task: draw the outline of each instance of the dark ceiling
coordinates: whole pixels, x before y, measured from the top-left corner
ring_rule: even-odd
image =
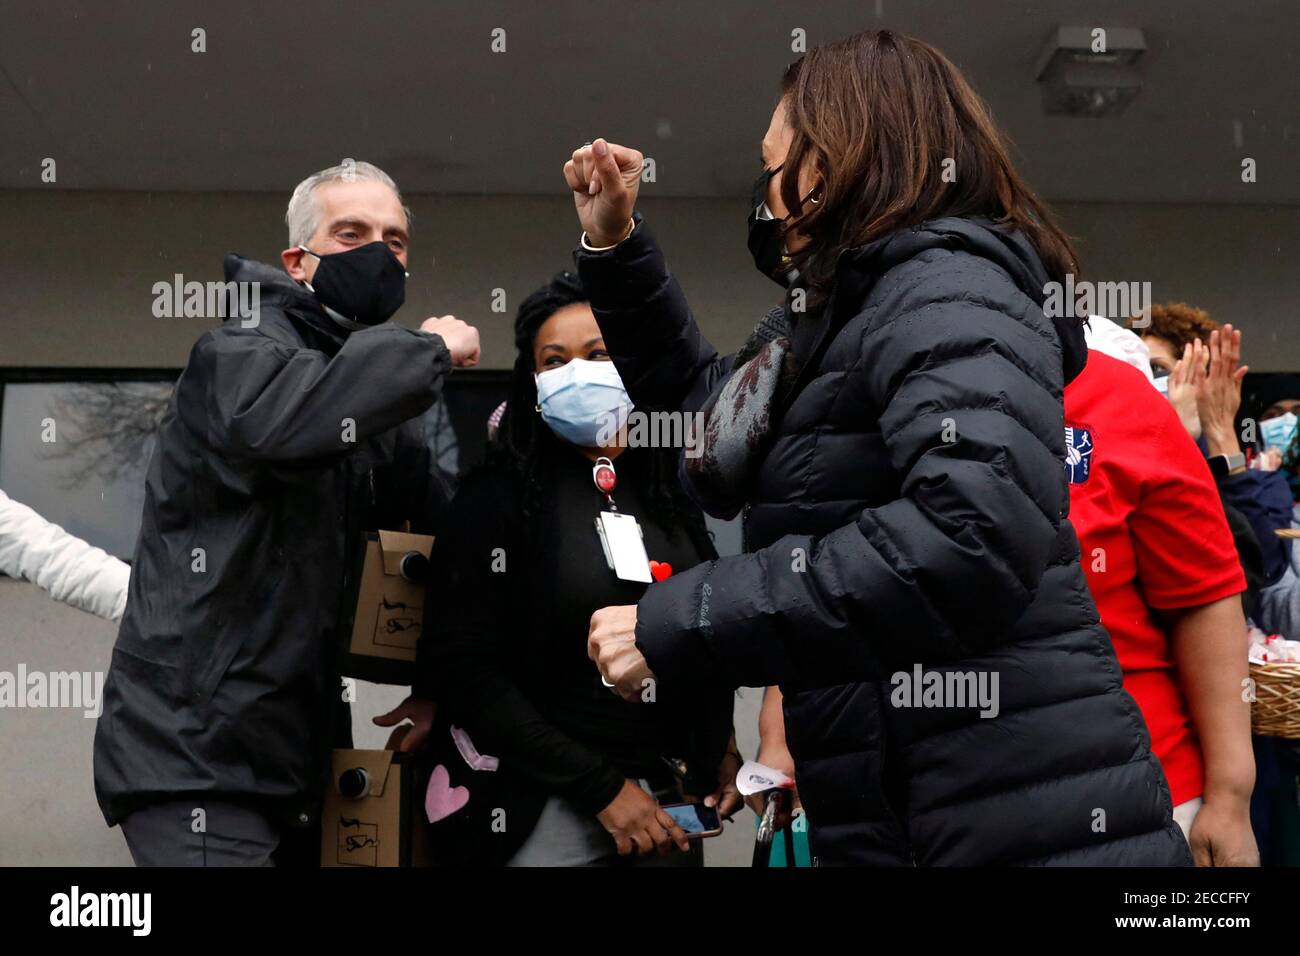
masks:
[[[284,192],[308,172],[353,156],[385,167],[407,192],[513,194],[558,192],[560,165],[574,146],[599,134],[635,145],[656,160],[657,181],[646,193],[677,196],[740,194],[753,179],[758,146],[796,27],[814,44],[872,26],[892,26],[936,43],[964,69],[1014,140],[1023,170],[1042,193],[1055,200],[1300,204],[1300,62],[1300,4],[1293,0],[1045,0],[871,0],[768,4],[748,2],[416,2],[199,3],[11,2],[0,2],[0,188]],[[1033,72],[1055,26],[1141,26],[1148,42],[1142,92],[1124,115],[1100,120],[1044,116]],[[1241,183],[1242,157],[1257,161],[1258,182]],[[57,183],[41,183],[41,161],[57,160]],[[191,52],[191,30],[205,29],[207,52]],[[505,29],[506,52],[490,50],[494,28]]]

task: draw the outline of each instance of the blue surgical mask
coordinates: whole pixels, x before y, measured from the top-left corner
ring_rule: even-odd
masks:
[[[1262,442],[1265,448],[1276,447],[1285,452],[1290,446],[1296,433],[1297,425],[1297,416],[1293,413],[1289,412],[1280,416],[1268,419],[1260,423],[1260,431]]]
[[[559,438],[581,447],[601,447],[613,444],[633,407],[613,362],[574,358],[563,366],[535,374],[540,413],[544,421]]]

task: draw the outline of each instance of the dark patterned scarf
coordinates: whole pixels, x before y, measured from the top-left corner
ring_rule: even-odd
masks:
[[[733,517],[745,503],[758,464],[766,453],[771,437],[773,414],[794,383],[798,371],[790,346],[791,326],[784,306],[778,306],[765,315],[734,359],[732,376],[702,407],[703,426],[698,455],[686,457],[686,470],[698,499],[707,504],[709,512]]]

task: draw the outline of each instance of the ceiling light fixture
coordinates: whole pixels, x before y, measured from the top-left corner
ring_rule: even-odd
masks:
[[[1147,48],[1142,30],[1135,28],[1061,27],[1054,31],[1039,60],[1036,77],[1042,91],[1044,107],[1048,114],[1095,117],[1119,114],[1137,96],[1142,84],[1138,64]]]

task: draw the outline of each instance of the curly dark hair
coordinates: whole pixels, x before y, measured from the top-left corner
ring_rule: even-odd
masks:
[[[546,475],[563,445],[538,414],[533,347],[540,327],[560,309],[589,301],[577,274],[562,271],[522,301],[515,320],[516,356],[506,406],[495,436],[489,441],[483,467],[507,470],[520,490],[524,518],[535,518],[543,508],[542,495]],[[643,468],[648,512],[673,540],[683,530],[704,555],[713,554],[712,540],[700,511],[683,492],[677,474],[677,449],[657,448],[628,460],[633,475]],[[525,525],[535,531],[540,523],[529,519]]]
[[[1129,327],[1143,337],[1155,337],[1168,341],[1173,347],[1173,355],[1180,356],[1187,345],[1197,340],[1208,345],[1210,333],[1220,328],[1219,324],[1212,319],[1207,311],[1180,302],[1155,304],[1151,307],[1149,326],[1134,325],[1142,320],[1138,316],[1130,319]]]

